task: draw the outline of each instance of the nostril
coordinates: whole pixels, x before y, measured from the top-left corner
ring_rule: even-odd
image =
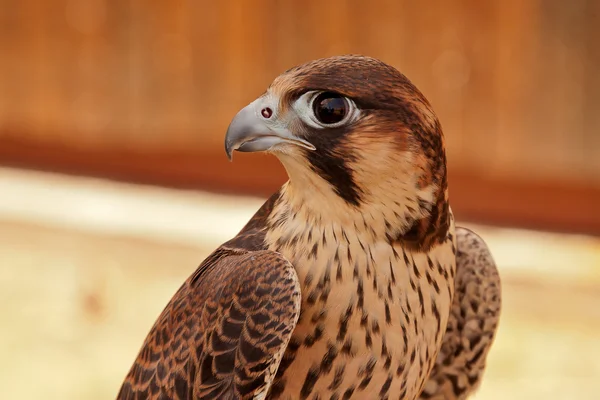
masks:
[[[269,119],[272,115],[273,113],[271,109],[272,108],[266,107],[261,110],[261,114],[265,119]]]

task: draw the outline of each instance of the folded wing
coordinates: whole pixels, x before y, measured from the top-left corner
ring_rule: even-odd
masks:
[[[476,391],[481,381],[486,363],[486,358],[494,339],[497,330],[501,307],[501,284],[496,265],[486,244],[477,234],[465,228],[460,227],[456,229],[457,241],[457,269],[455,295],[448,324],[440,353],[420,398],[431,400],[458,400],[466,399]]]
[[[297,322],[300,310],[300,289],[295,269],[282,255],[271,251],[256,251],[250,252],[221,248],[208,257],[198,269],[179,290],[167,306],[151,330],[118,395],[117,399],[260,399],[266,394],[279,365],[281,358]]]

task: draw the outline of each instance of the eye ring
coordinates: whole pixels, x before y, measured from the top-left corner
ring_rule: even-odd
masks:
[[[358,117],[359,111],[353,101],[344,95],[331,91],[316,91],[311,93],[310,101],[308,105],[312,115],[310,119],[317,127],[324,128],[335,128],[346,124],[354,120]]]
[[[310,127],[314,129],[330,129],[335,128],[355,122],[361,115],[361,111],[352,99],[337,92],[326,90],[313,90],[306,92],[294,101],[292,106],[299,118]],[[326,106],[329,105],[338,110],[333,115],[329,114],[328,119],[323,118],[323,114],[319,111],[319,107],[325,100]],[[345,112],[340,109],[338,108],[344,108]]]

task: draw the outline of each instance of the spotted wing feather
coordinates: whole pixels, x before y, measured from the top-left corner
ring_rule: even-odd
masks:
[[[283,256],[274,252],[229,250],[221,248],[208,258],[177,292],[154,325],[118,394],[117,399],[260,399],[265,395],[276,372],[299,315],[300,307],[300,288],[295,270]]]
[[[451,312],[440,353],[420,398],[424,400],[465,400],[476,391],[480,384],[486,364],[486,358],[493,342],[497,330],[501,307],[501,289],[500,278],[493,258],[483,239],[468,229],[459,227],[456,231],[457,239],[457,268],[455,296],[453,302]]]

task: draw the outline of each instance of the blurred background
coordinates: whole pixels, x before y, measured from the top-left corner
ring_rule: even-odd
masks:
[[[490,244],[503,278],[504,306],[500,329],[478,399],[596,399],[600,388],[600,95],[600,0],[429,1],[234,1],[178,0],[159,2],[135,0],[0,0],[0,333],[0,397],[7,399],[113,399],[149,328],[174,292],[210,251],[236,233],[270,193],[285,181],[285,173],[273,156],[236,154],[234,164],[226,161],[222,139],[234,113],[262,93],[275,76],[297,63],[336,54],[361,53],[379,58],[403,71],[430,99],[444,127],[448,153],[451,203],[458,220],[478,230]]]

